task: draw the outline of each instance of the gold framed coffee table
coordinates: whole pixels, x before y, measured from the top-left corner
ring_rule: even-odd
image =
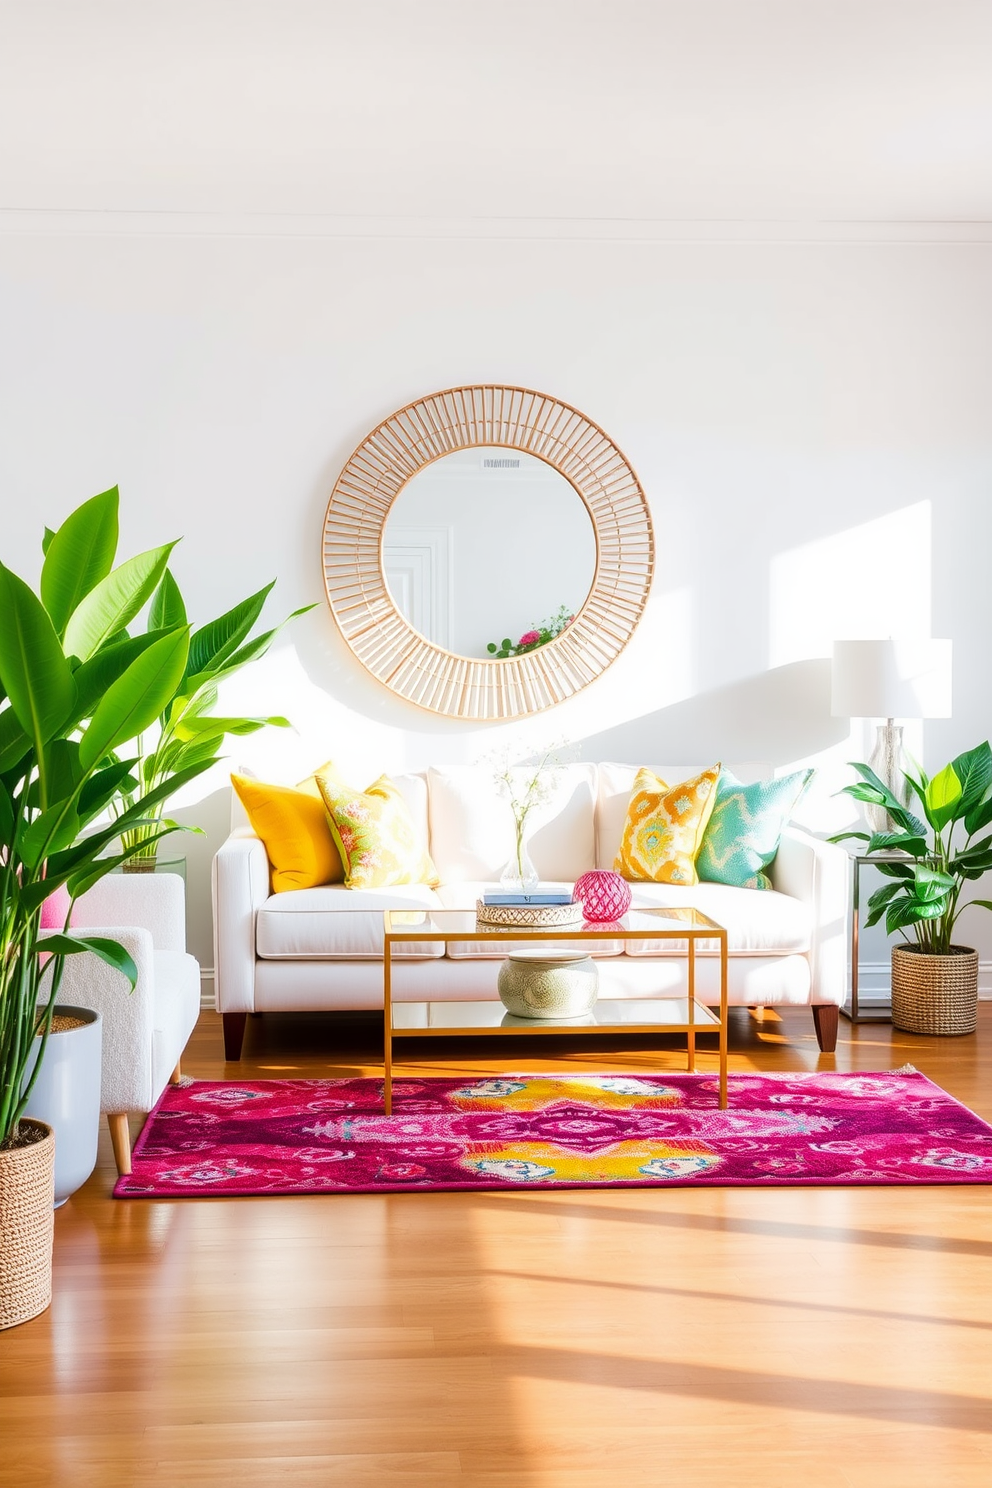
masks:
[[[541,930],[477,923],[474,912],[461,910],[384,911],[383,989],[384,1011],[384,1113],[392,1114],[393,1037],[544,1035],[562,1032],[685,1033],[688,1071],[694,1073],[697,1032],[719,1032],[719,1106],[727,1108],[728,945],[726,929],[700,911],[689,907],[677,909],[637,909],[616,923]],[[604,942],[630,941],[686,941],[686,996],[678,997],[601,999],[581,1018],[549,1019],[513,1017],[498,1000],[393,1000],[393,948],[416,943],[491,942],[495,953],[507,955],[515,949],[546,944],[551,959],[554,946],[592,948]],[[718,1013],[696,999],[697,942],[706,940],[719,942],[720,1000]]]

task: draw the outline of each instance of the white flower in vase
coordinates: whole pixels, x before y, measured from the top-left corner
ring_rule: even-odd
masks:
[[[536,759],[532,758],[526,763],[513,764],[508,750],[493,762],[493,778],[498,788],[508,801],[514,822],[514,851],[501,875],[500,882],[504,889],[524,891],[535,888],[540,879],[527,851],[526,836],[528,819],[533,811],[552,797],[562,766],[560,745],[546,747]]]

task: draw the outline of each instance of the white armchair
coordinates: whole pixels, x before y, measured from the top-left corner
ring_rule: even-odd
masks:
[[[185,948],[185,889],[178,874],[108,875],[75,903],[71,928],[112,938],[125,947],[136,964],[139,979],[132,993],[124,976],[91,954],[67,957],[59,1000],[100,1011],[103,1021],[101,1111],[107,1115],[118,1172],[130,1172],[131,1158],[128,1112],[149,1113],[168,1082],[179,1078],[181,1055],[198,1018],[200,1003],[199,965]]]

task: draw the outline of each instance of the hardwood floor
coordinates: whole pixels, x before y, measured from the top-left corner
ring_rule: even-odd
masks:
[[[105,1131],[97,1174],[56,1216],[55,1302],[47,1315],[0,1336],[0,1484],[94,1488],[408,1484],[423,1488],[638,1488],[648,1485],[954,1488],[992,1484],[992,1188],[698,1189],[114,1202],[109,1196],[115,1170]],[[992,1005],[984,1004],[977,1036],[930,1040],[842,1020],[836,1056],[819,1056],[808,1011],[733,1016],[732,1069],[875,1069],[910,1062],[992,1121]],[[377,1072],[375,1026],[366,1019],[250,1019],[243,1063],[225,1068],[219,1018],[204,1014],[184,1061],[185,1072],[204,1077]],[[409,1045],[397,1072],[556,1068],[643,1070],[681,1067],[675,1051],[557,1045],[557,1061],[524,1056],[516,1040],[509,1051],[479,1044]]]

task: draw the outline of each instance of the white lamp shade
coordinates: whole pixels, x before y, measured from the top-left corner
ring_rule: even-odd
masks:
[[[834,642],[831,712],[833,716],[871,718],[934,718],[951,716],[951,640],[929,639],[844,640]]]

